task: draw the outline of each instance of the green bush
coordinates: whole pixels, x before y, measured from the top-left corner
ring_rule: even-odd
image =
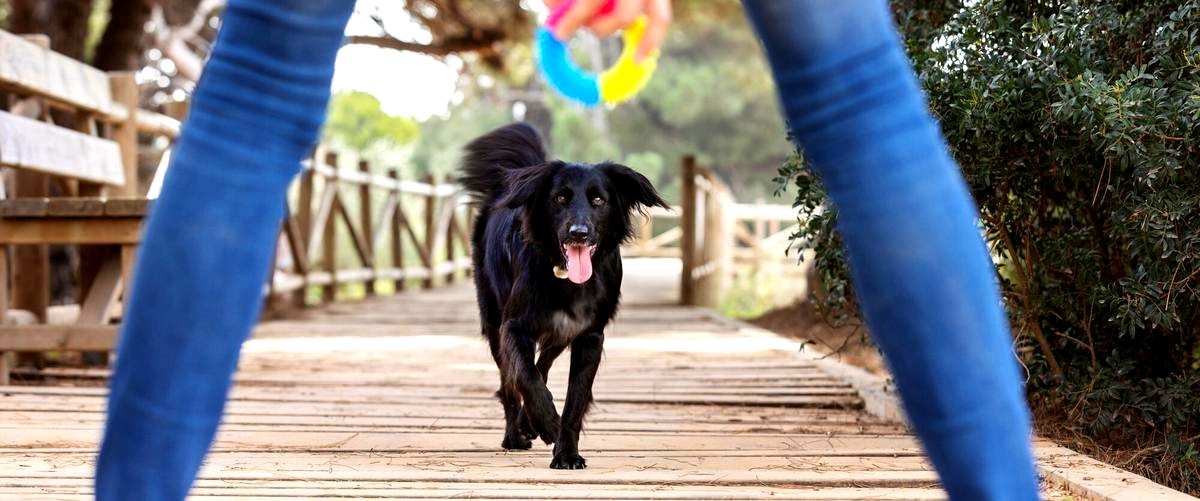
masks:
[[[1004,296],[1035,406],[1057,409],[1078,431],[1112,447],[1151,445],[1174,460],[1171,472],[1157,478],[1199,492],[1200,460],[1196,445],[1200,431],[1200,145],[1200,1],[995,1],[961,2],[911,0],[894,4],[908,47],[954,155],[961,165],[981,212],[982,226],[998,264]],[[781,169],[780,183],[798,187],[797,207],[806,219],[795,242],[816,252],[823,288],[818,305],[834,315],[853,316],[855,306],[835,226],[836,212],[799,155]]]

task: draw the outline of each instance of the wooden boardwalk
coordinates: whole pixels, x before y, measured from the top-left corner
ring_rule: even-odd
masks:
[[[328,306],[289,320],[264,323],[246,346],[225,423],[193,493],[195,499],[430,498],[527,499],[944,499],[916,441],[899,425],[868,416],[856,389],[798,352],[798,343],[719,318],[705,310],[667,306],[673,291],[635,276],[628,290],[628,303],[608,336],[605,359],[597,380],[596,402],[580,445],[590,468],[577,471],[550,470],[550,448],[537,443],[532,451],[504,452],[499,447],[504,419],[494,396],[498,377],[478,331],[471,289],[467,285]],[[0,386],[0,500],[86,499],[104,408],[103,371],[75,373],[84,379],[75,386]],[[1088,462],[1048,443],[1038,445],[1044,462],[1066,472]],[[565,396],[566,357],[551,373],[551,388],[558,399]],[[1076,476],[1107,481],[1105,471],[1094,468]]]

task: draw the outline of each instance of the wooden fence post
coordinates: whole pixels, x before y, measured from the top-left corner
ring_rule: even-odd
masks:
[[[371,202],[371,195],[372,183],[362,183],[359,188],[361,231],[364,239],[369,245],[374,242],[373,215],[373,208]],[[377,270],[377,260],[374,252],[370,252],[371,262],[365,264],[372,272],[372,276],[364,283],[365,293],[368,297],[375,295],[375,274]],[[360,159],[358,166],[360,172],[369,176],[371,171],[369,162]]]
[[[719,306],[727,284],[733,244],[732,221],[728,205],[729,195],[715,179],[710,179],[710,187],[705,198],[703,210],[705,211],[702,251],[704,269],[704,275],[697,281],[694,299],[698,305],[714,308]]]
[[[405,269],[404,265],[403,230],[402,225],[408,223],[400,217],[402,206],[402,193],[399,188],[399,174],[397,169],[389,169],[388,173],[388,177],[395,181],[394,185],[391,189],[395,197],[397,206],[394,213],[390,216],[392,224],[390,230],[391,250],[393,267],[401,271],[401,275],[404,275]],[[406,278],[402,276],[394,281],[394,289],[397,291],[403,291],[406,287]]]
[[[696,169],[695,156],[688,155],[683,157],[681,164],[681,188],[680,192],[681,202],[680,224],[681,232],[680,245],[681,267],[680,302],[684,305],[695,305],[695,283],[691,276],[696,262],[696,185],[695,181]]]
[[[337,274],[337,239],[336,208],[324,219],[322,264],[325,270],[330,274],[330,282],[322,287],[322,302],[330,302],[335,300],[338,285]],[[324,190],[334,190],[334,207],[338,203],[340,180],[338,165],[338,156],[336,152],[330,151],[325,154],[324,162],[332,169],[332,174],[325,178]]]
[[[445,254],[447,262],[453,266],[450,270],[446,277],[446,284],[453,284],[457,279],[458,272],[456,262],[454,237],[455,239],[454,229],[457,208],[449,205],[455,202],[453,199],[448,199],[446,208],[449,212],[448,221],[445,234]]]
[[[312,223],[312,199],[314,184],[314,169],[305,169],[300,174],[298,181],[298,194],[293,217],[298,230],[297,240],[304,243],[303,252],[296,252],[295,260],[304,259],[307,265],[310,254],[308,247],[313,232]],[[310,285],[309,280],[310,266],[305,266],[301,274],[302,284],[292,295],[293,304],[301,309],[307,306],[307,293]],[[319,156],[315,154],[310,160],[314,167],[320,160]]]
[[[424,180],[430,187],[432,191],[425,199],[424,216],[425,227],[424,229],[425,239],[423,243],[425,247],[426,254],[429,258],[428,269],[429,275],[423,282],[424,289],[430,289],[434,287],[436,283],[436,263],[435,248],[437,232],[436,223],[436,213],[437,205],[436,182],[435,177],[431,174],[426,174]]]

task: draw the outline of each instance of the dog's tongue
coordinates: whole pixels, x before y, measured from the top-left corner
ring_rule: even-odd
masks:
[[[565,247],[565,252],[567,259],[567,271],[568,279],[577,284],[582,284],[592,277],[591,247],[579,245],[571,245]]]

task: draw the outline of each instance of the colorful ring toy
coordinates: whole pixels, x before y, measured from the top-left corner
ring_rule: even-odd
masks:
[[[539,27],[536,36],[536,50],[540,68],[550,86],[566,97],[588,106],[594,106],[602,103],[615,104],[628,100],[642,90],[649,81],[657,65],[657,52],[643,59],[640,63],[635,61],[636,53],[646,29],[647,20],[644,15],[623,31],[623,50],[617,62],[597,77],[584,72],[571,60],[565,43],[554,36],[553,31],[562,17],[574,4],[574,0],[569,0],[559,5],[550,15],[545,26]],[[597,13],[602,15],[611,12],[615,7],[615,0],[609,0]]]

